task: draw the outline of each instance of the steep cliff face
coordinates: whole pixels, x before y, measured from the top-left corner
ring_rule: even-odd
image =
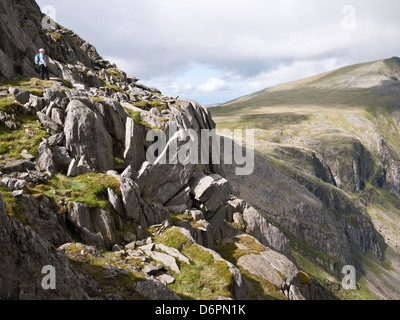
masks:
[[[2,231],[0,235],[0,241],[2,244],[0,251],[0,255],[2,263],[0,263],[0,299],[13,300],[20,299],[24,300],[39,299],[68,299],[72,298],[81,299],[88,299],[84,289],[87,285],[84,278],[72,268],[66,256],[60,253],[48,242],[39,237],[31,228],[23,226],[8,215],[2,198],[0,195],[0,220]],[[44,290],[42,286],[42,281],[47,272],[42,273],[42,269],[49,264],[57,269],[59,289],[55,291]]]
[[[190,129],[199,134],[202,129],[212,130],[216,126],[208,111],[195,102],[163,95],[159,90],[145,86],[101,58],[93,47],[70,31],[58,25],[56,30],[46,31],[40,26],[43,17],[34,1],[16,1],[0,0],[2,41],[0,49],[2,85],[0,91],[0,139],[2,196],[0,216],[5,226],[0,241],[4,253],[0,262],[1,274],[13,274],[12,280],[0,279],[0,297],[15,299],[82,298],[127,299],[135,298],[168,299],[190,298],[205,299],[229,298],[240,299],[260,298],[299,299],[316,297],[313,283],[302,281],[290,248],[290,242],[283,233],[266,221],[254,207],[233,196],[222,165],[162,164],[163,150],[159,150],[154,163],[147,162],[146,154],[154,142],[145,140],[148,133],[166,133],[166,153],[176,143],[177,151],[184,150],[184,145],[177,135],[170,134],[169,128]],[[32,59],[38,48],[43,46],[50,54],[51,81],[41,81],[33,77],[36,73]],[[54,265],[58,281],[63,283],[71,277],[71,285],[44,292],[40,284],[41,266]],[[27,253],[21,261],[19,252]],[[212,148],[205,155],[212,156]]]

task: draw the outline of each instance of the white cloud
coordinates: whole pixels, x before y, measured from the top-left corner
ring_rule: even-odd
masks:
[[[261,73],[252,78],[248,79],[248,87],[253,91],[257,91],[275,85],[282,83],[296,80],[300,79],[324,72],[328,70],[332,70],[340,67],[343,65],[339,65],[336,58],[327,59],[314,61],[296,61],[290,64],[283,64],[278,66],[273,70]]]
[[[128,73],[167,90],[173,82],[181,92],[195,92],[198,96],[231,90],[230,97],[234,99],[240,82],[243,88],[257,88],[267,83],[290,80],[294,75],[302,75],[315,70],[322,72],[332,67],[400,55],[400,42],[393,40],[398,38],[400,27],[398,16],[400,2],[392,0],[352,0],[356,15],[356,30],[345,30],[342,26],[343,15],[342,9],[349,1],[307,0],[298,1],[292,0],[276,1],[252,0],[119,0],[117,5],[110,6],[105,0],[68,1],[38,0],[39,5],[55,5],[58,22],[75,31],[98,48],[100,54],[109,57]],[[193,70],[188,83],[180,83],[182,76],[196,64],[209,66],[210,75],[196,79],[197,70]],[[333,64],[326,63],[335,60]]]
[[[208,79],[207,82],[198,85],[197,90],[198,91],[202,93],[210,93],[218,91],[225,91],[229,89],[229,85],[224,80],[217,78],[210,78],[212,79]]]

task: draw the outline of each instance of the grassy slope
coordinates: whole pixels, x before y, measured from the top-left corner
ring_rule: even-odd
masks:
[[[400,133],[392,114],[400,104],[400,90],[396,90],[396,82],[392,79],[400,77],[400,65],[398,59],[389,59],[347,67],[320,75],[270,88],[232,101],[210,110],[219,130],[225,129],[250,128],[256,129],[255,148],[293,166],[297,170],[304,171],[308,164],[299,165],[299,160],[283,154],[277,155],[273,148],[286,145],[320,151],[320,144],[331,146],[343,144],[344,138],[352,137],[358,139],[376,156],[378,147],[373,135],[378,132],[383,135],[396,151],[400,153]],[[379,297],[397,298],[400,291],[397,283],[390,282],[398,269],[399,262],[398,253],[400,216],[398,201],[383,190],[377,190],[371,183],[360,193],[348,194],[356,200],[363,197],[362,192],[377,191],[367,208],[378,232],[382,233],[390,248],[386,252],[386,262],[382,264],[371,256],[361,257],[366,267],[365,275],[357,280],[361,290],[347,295],[334,289],[332,285],[327,286],[338,298],[367,299]],[[318,267],[305,268],[306,263],[300,263],[301,267],[317,278],[322,279]],[[309,260],[298,255],[300,262]],[[328,277],[323,274],[322,278],[330,283]]]

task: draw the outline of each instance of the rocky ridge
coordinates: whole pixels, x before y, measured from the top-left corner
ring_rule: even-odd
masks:
[[[233,196],[222,165],[173,165],[151,164],[146,161],[146,152],[150,146],[145,136],[152,129],[166,131],[173,125],[181,129],[214,129],[215,125],[208,111],[195,102],[163,95],[159,90],[139,84],[137,78],[128,76],[114,65],[102,59],[94,48],[71,31],[58,25],[56,30],[46,31],[41,27],[42,15],[34,0],[14,1],[0,0],[2,14],[1,33],[6,35],[0,47],[2,89],[0,95],[2,106],[0,121],[2,130],[1,186],[0,216],[1,222],[0,299],[178,299],[182,298],[227,299],[273,298],[294,300],[315,297],[312,282],[304,282],[291,254],[289,241],[278,229],[267,222],[253,206]],[[44,47],[50,55],[50,71],[55,77],[48,82],[30,78],[36,74],[31,58],[39,47]],[[45,264],[55,266],[59,285],[56,290],[46,291],[41,288],[42,268]],[[187,291],[186,276],[196,273],[194,289]],[[258,291],[253,282],[263,283]],[[33,144],[25,147],[26,140]]]

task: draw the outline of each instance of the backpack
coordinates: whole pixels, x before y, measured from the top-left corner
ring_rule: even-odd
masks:
[[[35,55],[35,64],[39,65],[40,63],[40,53],[39,53]]]

